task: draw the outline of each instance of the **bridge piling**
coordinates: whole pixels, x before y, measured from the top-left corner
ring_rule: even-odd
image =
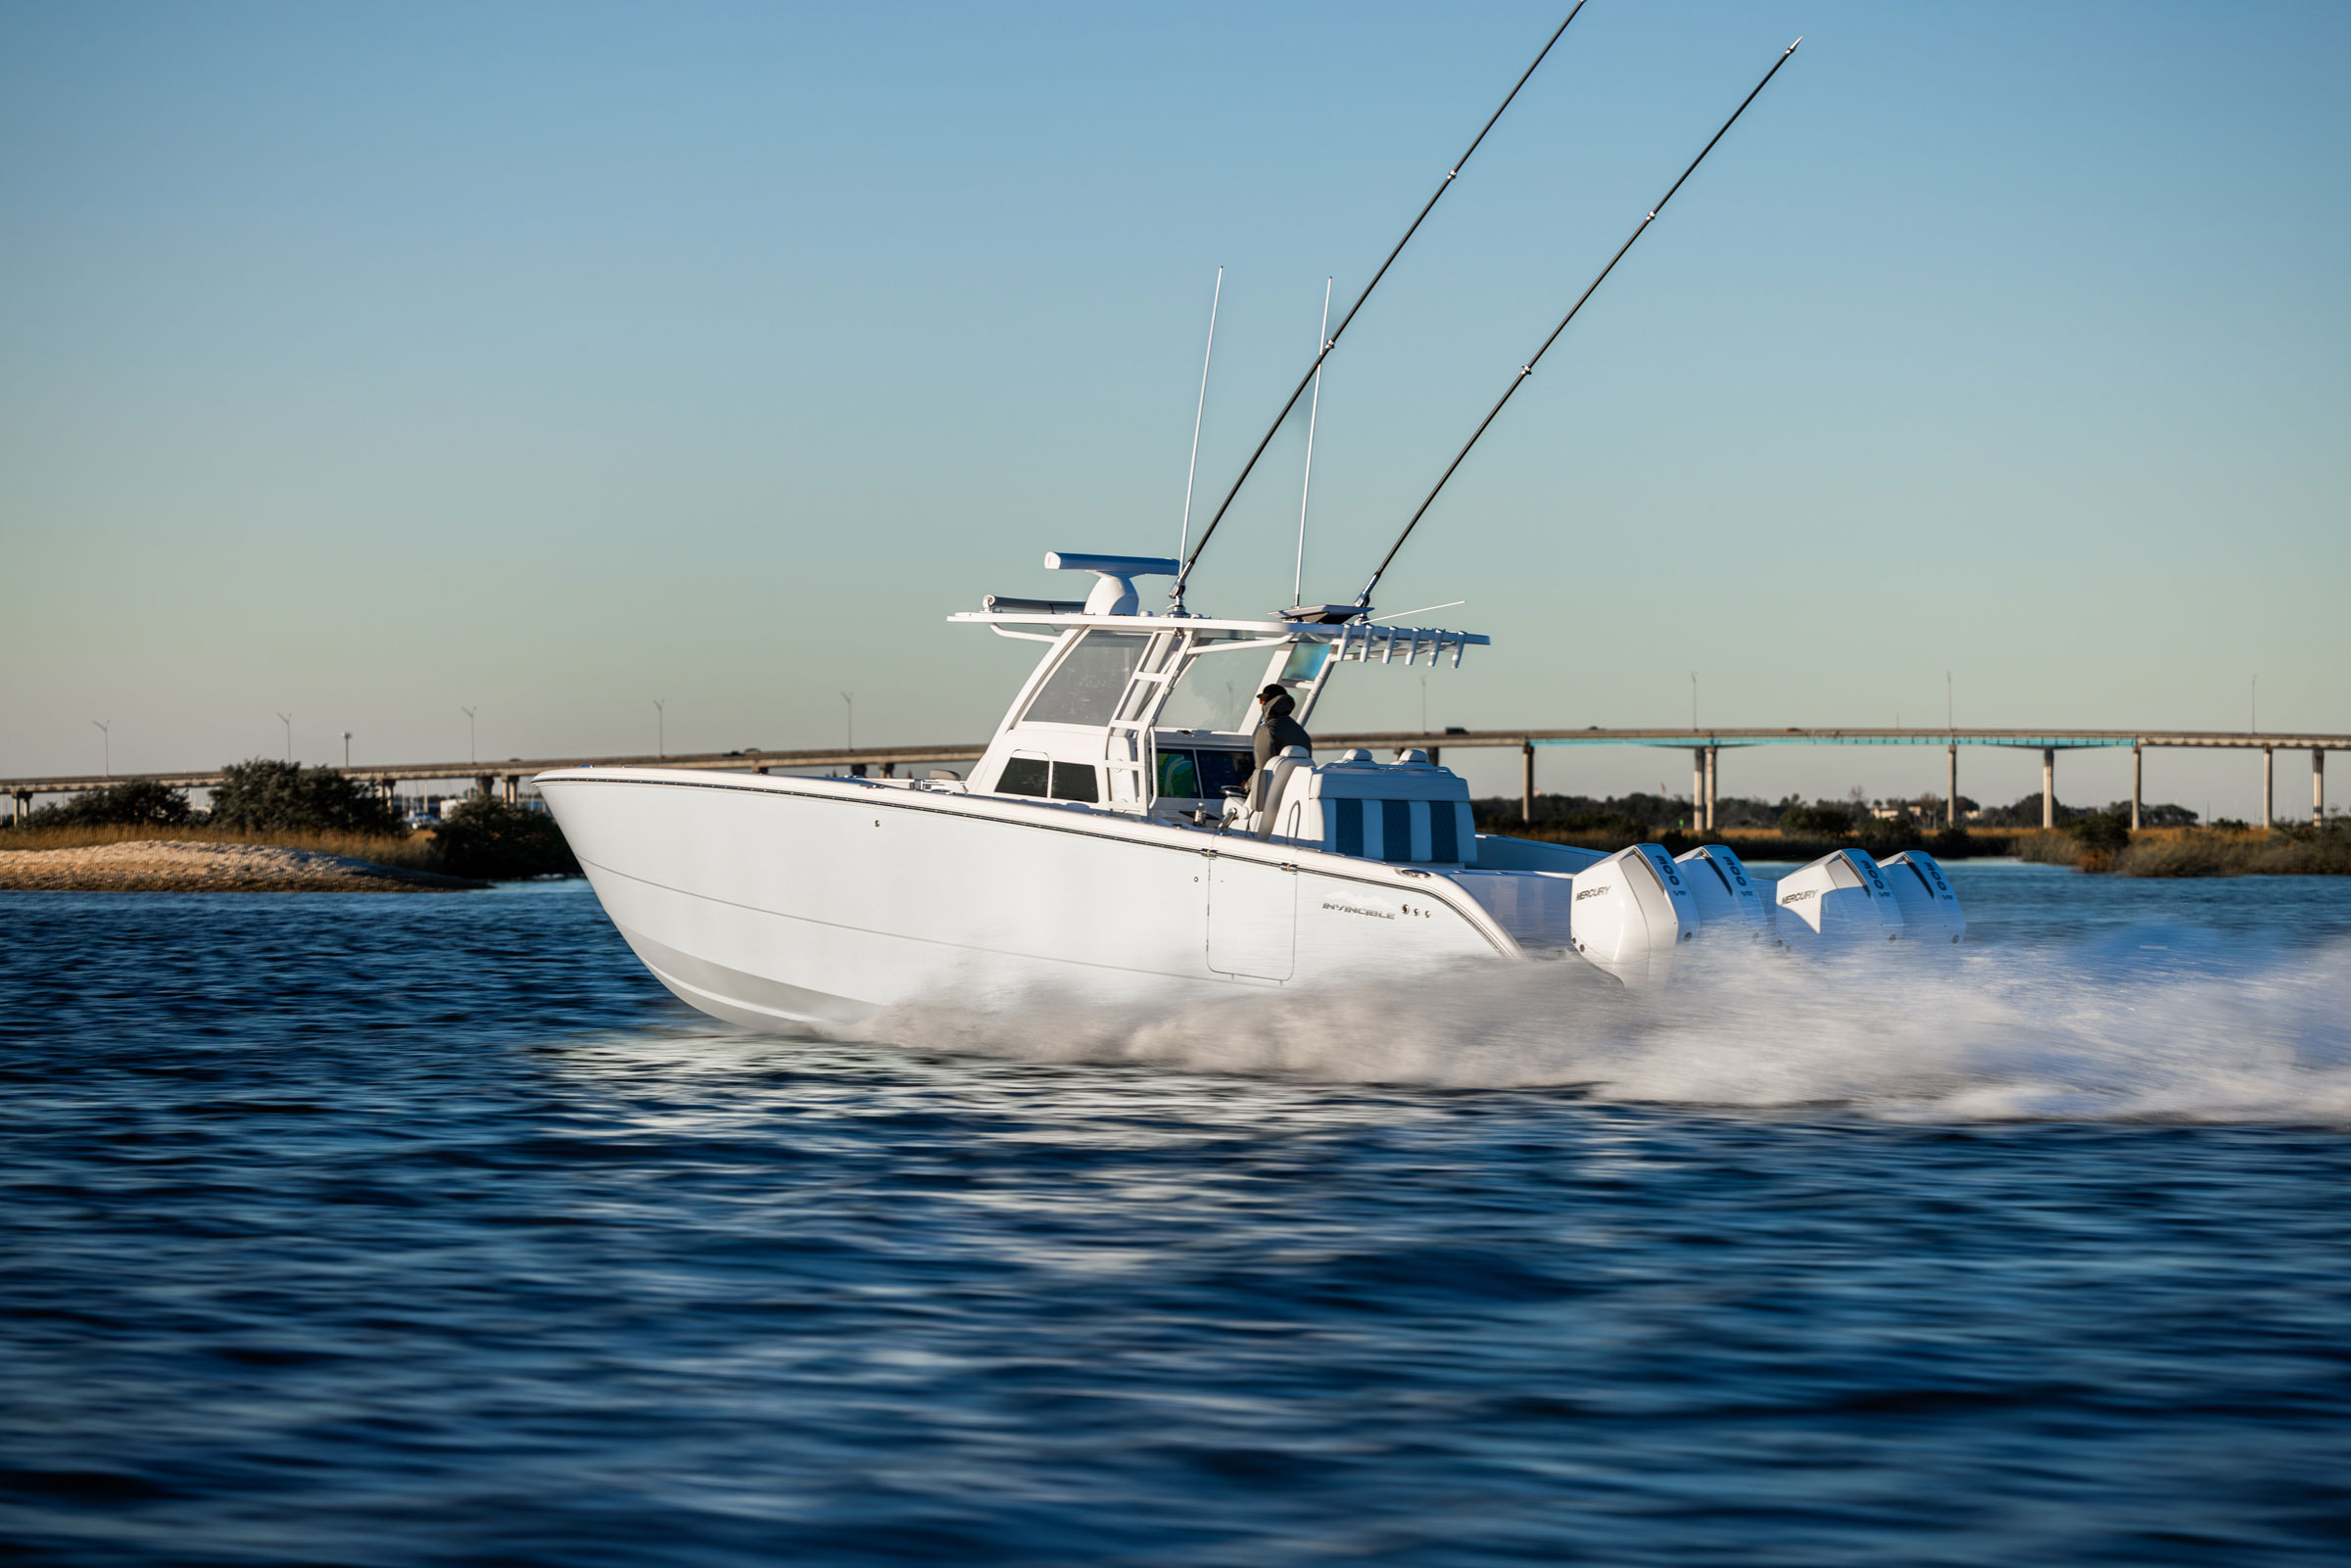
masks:
[[[1718,746],[1710,745],[1705,748],[1705,785],[1704,830],[1711,834],[1717,827]]]
[[[2132,749],[2132,785],[2130,830],[2135,832],[2141,830],[2142,800],[2142,751],[2140,746],[2135,744]]]
[[[1535,749],[1532,739],[1522,741],[1521,822],[1532,824],[1535,793]]]
[[[1691,828],[1694,832],[1702,832],[1704,826],[1703,814],[1706,775],[1706,747],[1693,747],[1693,783]]]
[[[1958,809],[1957,747],[1955,743],[1946,747],[1946,827],[1955,829],[1958,824]]]
[[[2260,826],[2265,832],[2273,828],[2274,796],[2274,749],[2266,745],[2262,750],[2262,775],[2260,812]]]
[[[2044,748],[2042,752],[2042,830],[2053,830],[2055,826],[2054,772],[2055,748]]]
[[[2324,819],[2324,748],[2313,747],[2312,752],[2312,820],[2314,828],[2320,825]]]

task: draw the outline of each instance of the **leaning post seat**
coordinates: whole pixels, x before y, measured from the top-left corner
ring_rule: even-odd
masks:
[[[1424,751],[1408,750],[1394,763],[1380,764],[1367,751],[1353,749],[1330,764],[1298,767],[1276,784],[1273,834],[1338,854],[1396,863],[1475,864],[1477,849],[1466,782],[1449,770],[1430,763]]]

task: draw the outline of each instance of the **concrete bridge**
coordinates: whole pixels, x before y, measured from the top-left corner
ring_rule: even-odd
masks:
[[[1575,730],[1504,730],[1325,734],[1318,736],[1318,750],[1427,748],[1434,760],[1444,747],[1515,748],[1521,751],[1522,817],[1531,821],[1537,747],[1617,745],[1688,748],[1693,756],[1693,794],[1705,830],[1715,827],[1717,764],[1721,749],[1768,745],[1943,746],[1947,760],[1946,813],[1955,825],[1960,746],[1974,746],[2041,751],[2043,827],[2055,826],[2055,758],[2061,750],[2130,747],[2132,754],[2132,827],[2139,827],[2143,751],[2152,748],[2257,750],[2262,756],[2262,827],[2272,827],[2276,752],[2309,751],[2314,819],[2324,811],[2324,757],[2328,750],[2351,749],[2351,735],[2245,732],[1951,729],[1589,729]],[[662,755],[570,757],[351,767],[346,774],[390,793],[401,782],[469,781],[478,795],[517,801],[523,782],[540,772],[568,767],[659,767],[766,773],[832,769],[889,777],[903,769],[976,761],[984,744],[956,744]],[[0,780],[17,822],[39,794],[81,792],[120,781],[86,775]],[[177,788],[217,788],[223,774],[216,770],[138,775]]]

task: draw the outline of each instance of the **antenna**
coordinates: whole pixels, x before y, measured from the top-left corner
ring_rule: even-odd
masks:
[[[1455,607],[1466,603],[1465,599],[1422,606],[1409,611],[1374,618],[1366,624],[1379,624],[1407,619],[1413,616],[1439,609]]]
[[[1303,550],[1306,534],[1314,441],[1319,411],[1319,398],[1321,373],[1319,357],[1313,377],[1314,389],[1310,404],[1310,421],[1307,439],[1305,476],[1302,486],[1300,517],[1292,601],[1294,606],[1302,604]],[[1332,279],[1326,275],[1325,295],[1318,340],[1319,349],[1327,349],[1328,309]]]
[[[1788,48],[1646,216],[1578,299],[1535,354],[1523,364],[1517,374],[1446,469],[1368,580],[1357,602],[1359,608],[1368,606],[1373,589],[1441,491],[1520,385],[1533,373],[1533,368],[1626,254],[1788,59],[1801,42],[1800,36]]]
[[[1178,555],[1182,555],[1188,543],[1188,522],[1192,499],[1194,480],[1210,361],[1213,356],[1213,345],[1223,268],[1219,266],[1212,301],[1212,309],[1198,401],[1196,404],[1195,428],[1187,473],[1186,489]]]
[[[1313,366],[1290,395],[1203,532],[1202,540],[1184,560],[1168,597],[1180,612],[1189,573],[1256,465],[1333,348],[1382,278],[1501,117],[1587,2],[1579,0],[1448,173],[1322,346]]]

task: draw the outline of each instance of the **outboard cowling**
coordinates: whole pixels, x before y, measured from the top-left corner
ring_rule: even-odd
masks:
[[[1570,938],[1577,953],[1627,984],[1635,984],[1665,979],[1678,945],[1694,937],[1703,920],[1688,878],[1660,845],[1643,844],[1615,852],[1572,878],[1573,899],[1570,912]]]
[[[1706,845],[1688,851],[1674,860],[1689,880],[1703,927],[1710,935],[1735,933],[1750,939],[1764,939],[1769,933],[1770,916],[1763,889],[1755,882],[1733,850],[1723,845]]]
[[[1774,931],[1794,945],[1812,939],[1898,939],[1904,928],[1903,914],[1882,870],[1865,850],[1847,848],[1831,853],[1779,879],[1774,890]]]
[[[1905,929],[1911,940],[1932,940],[1937,932],[1946,934],[1950,943],[1961,942],[1967,926],[1961,905],[1938,862],[1924,850],[1907,850],[1878,864],[1903,915]]]

